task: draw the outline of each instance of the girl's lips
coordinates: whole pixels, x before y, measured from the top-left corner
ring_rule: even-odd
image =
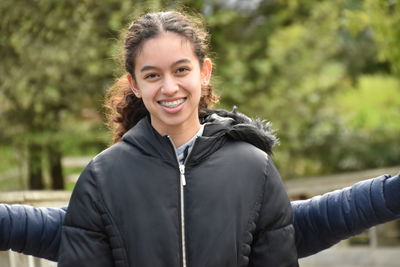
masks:
[[[187,98],[183,98],[179,99],[171,101],[158,101],[158,102],[163,110],[168,113],[173,114],[178,112],[183,109],[185,103]]]
[[[177,107],[181,104],[186,101],[186,98],[180,98],[182,99],[178,99],[171,101],[158,101],[158,102],[161,106],[169,108],[173,108]]]

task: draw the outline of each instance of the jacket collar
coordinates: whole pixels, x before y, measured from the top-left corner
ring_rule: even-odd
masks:
[[[201,113],[200,118],[201,123],[205,125],[203,136],[198,137],[195,145],[191,153],[190,162],[197,162],[207,157],[212,153],[219,149],[229,139],[247,142],[270,154],[272,153],[272,148],[278,141],[274,134],[271,130],[270,123],[260,120],[253,120],[234,109],[231,113],[225,110],[220,109],[218,110],[205,110]],[[144,117],[138,123],[123,135],[122,140],[134,146],[145,155],[156,157],[168,161],[177,162],[176,155],[173,145],[168,136],[161,136],[151,125],[149,117]]]

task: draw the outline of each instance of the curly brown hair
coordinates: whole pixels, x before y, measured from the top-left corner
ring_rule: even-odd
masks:
[[[191,42],[195,54],[201,66],[207,56],[208,50],[208,34],[206,31],[201,19],[180,13],[176,11],[148,13],[133,21],[129,27],[124,39],[124,61],[125,71],[134,78],[135,59],[143,45],[145,41],[156,37],[164,32],[173,32],[184,37]],[[107,124],[111,129],[114,143],[120,141],[123,135],[141,119],[149,114],[143,103],[142,99],[136,97],[130,88],[126,73],[116,80],[114,84],[107,90],[105,107],[107,108]],[[212,92],[212,85],[202,86],[202,94],[199,105],[199,112],[212,107],[214,103],[218,102],[218,96]]]

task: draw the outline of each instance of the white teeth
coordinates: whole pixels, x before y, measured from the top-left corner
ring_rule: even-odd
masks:
[[[185,102],[185,98],[183,98],[178,100],[172,101],[159,101],[160,105],[170,108],[174,108],[178,106],[184,102]]]

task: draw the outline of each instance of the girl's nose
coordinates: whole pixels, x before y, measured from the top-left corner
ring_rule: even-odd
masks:
[[[167,95],[172,95],[176,93],[177,92],[179,88],[178,84],[174,78],[174,77],[169,76],[165,76],[163,80],[162,88],[161,89],[162,93],[166,94]]]

